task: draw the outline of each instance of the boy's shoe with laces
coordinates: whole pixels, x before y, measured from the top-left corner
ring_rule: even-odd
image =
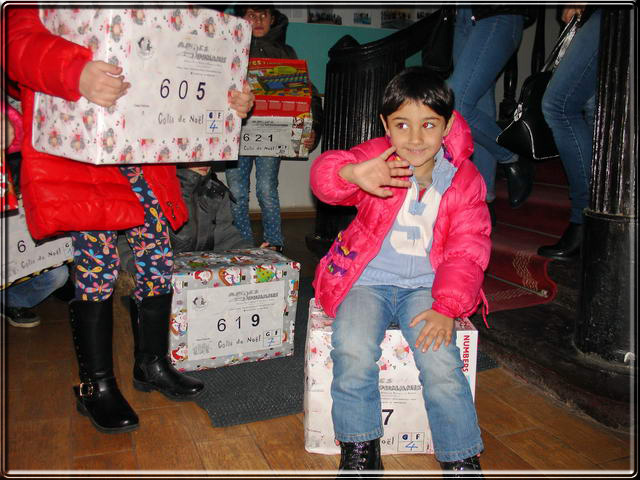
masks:
[[[341,455],[338,478],[348,477],[357,478],[371,477],[371,474],[366,472],[373,470],[383,470],[380,447],[380,438],[368,441],[360,442],[340,442]]]
[[[441,467],[446,477],[470,477],[483,478],[479,461],[479,454],[462,460],[448,462],[440,462]]]
[[[2,316],[6,319],[11,326],[23,328],[29,328],[38,326],[41,322],[39,316],[32,310],[28,308],[18,307],[11,307],[5,306],[5,310]]]

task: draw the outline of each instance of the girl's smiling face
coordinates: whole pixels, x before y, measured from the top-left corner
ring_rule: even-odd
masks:
[[[420,174],[425,169],[429,170],[433,167],[435,156],[441,147],[444,136],[448,134],[454,119],[453,115],[448,121],[429,107],[419,102],[407,100],[394,112],[385,119],[381,114],[381,117],[386,133],[390,138],[391,144],[396,147],[396,153],[400,158],[409,162],[416,174]]]

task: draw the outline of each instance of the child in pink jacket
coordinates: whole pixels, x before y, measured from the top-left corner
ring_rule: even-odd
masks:
[[[387,136],[368,141],[347,151],[327,151],[317,158],[311,169],[311,187],[316,197],[328,204],[357,206],[358,212],[351,224],[338,237],[317,268],[314,281],[316,299],[333,321],[331,357],[333,361],[332,416],[336,439],[341,447],[340,470],[382,470],[379,440],[383,433],[377,362],[381,354],[380,345],[390,324],[398,324],[413,351],[419,373],[437,459],[444,470],[481,470],[478,458],[483,446],[470,387],[461,370],[460,351],[452,340],[455,318],[470,316],[483,300],[481,288],[490,253],[490,216],[485,202],[486,186],[469,157],[474,149],[468,125],[453,108],[453,93],[438,76],[421,67],[411,67],[395,76],[385,89],[381,117]]]

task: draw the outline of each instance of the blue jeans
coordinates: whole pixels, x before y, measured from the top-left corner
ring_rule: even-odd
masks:
[[[471,8],[458,8],[455,27],[453,51],[454,71],[448,82],[455,95],[455,107],[469,124],[474,142],[474,153],[472,159],[485,181],[487,188],[487,202],[495,200],[495,180],[497,163],[510,163],[517,160],[513,153],[497,144],[496,138],[502,130],[496,122],[495,85],[498,76],[521,43],[524,21],[523,15],[497,15],[480,19],[474,23],[471,19],[472,13]]]
[[[5,300],[7,306],[12,307],[30,308],[36,306],[54,292],[65,284],[69,275],[68,266],[64,264],[34,277],[24,282],[10,286],[6,289]]]
[[[597,9],[585,24],[579,29],[554,73],[547,87],[542,102],[542,108],[545,119],[551,129],[568,179],[571,204],[570,222],[583,224],[583,209],[588,206],[590,192],[589,187],[591,175],[591,163],[593,147],[593,127],[594,109],[593,101],[597,83],[599,40],[601,10]]]
[[[280,206],[278,188],[279,183],[278,178],[280,159],[276,157],[239,156],[236,168],[227,168],[225,172],[228,186],[236,201],[231,203],[231,209],[236,226],[245,240],[254,243],[254,239],[250,221],[249,210],[250,177],[254,161],[256,166],[256,195],[261,209],[264,241],[275,246],[282,246],[284,242],[281,226]]]
[[[333,402],[332,415],[336,440],[347,442],[365,441],[380,438],[383,434],[379,380],[379,368],[376,363],[381,355],[381,343],[390,324],[398,324],[414,355],[432,435],[436,457],[441,462],[460,460],[474,455],[484,450],[470,386],[461,369],[463,365],[459,350],[453,340],[447,348],[443,343],[435,353],[430,347],[426,352],[416,351],[415,343],[423,324],[410,328],[409,323],[418,314],[431,308],[432,303],[431,290],[426,288],[408,289],[385,285],[375,286],[354,286],[339,307],[333,325],[331,358],[333,362],[333,377],[331,392]]]

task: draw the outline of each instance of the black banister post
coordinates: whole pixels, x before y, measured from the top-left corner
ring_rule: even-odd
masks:
[[[369,139],[384,135],[384,130],[378,117],[384,89],[393,76],[404,68],[406,59],[419,51],[424,47],[435,24],[440,18],[437,11],[410,26],[379,40],[361,45],[351,36],[343,36],[329,51],[329,61],[326,68],[324,108],[325,113],[321,147],[323,151],[334,149],[348,149]],[[316,212],[315,233],[306,237],[307,247],[318,257],[323,256],[340,230],[346,228],[355,215],[355,209],[351,208],[331,206],[316,200]]]
[[[574,343],[583,352],[597,355],[606,360],[634,365],[635,351],[634,336],[637,319],[635,298],[636,272],[635,246],[637,228],[636,201],[637,127],[634,92],[635,78],[630,63],[635,45],[631,40],[631,8],[619,7],[603,7],[598,80],[596,119],[594,129],[594,147],[592,165],[591,197],[589,206],[584,212],[583,266],[581,295]]]

